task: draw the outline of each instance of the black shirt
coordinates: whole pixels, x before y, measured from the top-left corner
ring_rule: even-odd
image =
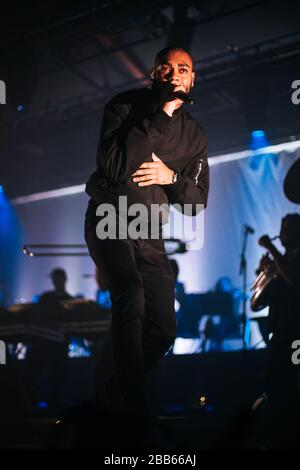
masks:
[[[105,202],[116,204],[118,196],[125,195],[128,199],[128,204],[140,202],[146,205],[163,203],[192,204],[193,216],[197,213],[196,204],[207,205],[207,201],[209,185],[209,172],[207,160],[207,140],[202,129],[194,118],[181,107],[175,111],[171,117],[158,107],[155,89],[144,88],[125,92],[117,95],[105,106],[97,153],[97,169],[91,176],[86,186],[86,191],[94,202],[98,204]],[[167,166],[177,172],[179,177],[177,182],[167,185],[154,185],[139,187],[137,183],[132,181],[132,175],[142,163],[152,161],[152,151],[156,154]]]

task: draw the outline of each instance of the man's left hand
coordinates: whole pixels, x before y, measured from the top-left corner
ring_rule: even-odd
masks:
[[[155,184],[164,185],[172,183],[172,176],[174,172],[173,170],[169,168],[157,157],[155,153],[152,153],[153,162],[144,162],[135,173],[132,174],[134,182],[137,182],[139,186],[147,186]]]

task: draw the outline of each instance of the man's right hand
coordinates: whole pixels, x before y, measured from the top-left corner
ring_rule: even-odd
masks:
[[[169,82],[165,82],[161,88],[160,100],[160,104],[163,111],[171,117],[173,114],[174,110],[181,106],[184,102],[178,98],[174,98],[174,91],[179,91],[179,90],[183,91],[181,86],[178,84]]]

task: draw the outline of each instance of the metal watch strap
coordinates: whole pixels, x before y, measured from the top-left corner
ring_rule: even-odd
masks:
[[[178,177],[178,173],[176,172],[174,172],[172,176],[172,183],[173,185],[176,181],[177,183]]]

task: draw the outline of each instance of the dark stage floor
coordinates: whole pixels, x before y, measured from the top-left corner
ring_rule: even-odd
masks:
[[[18,393],[17,380],[13,380],[11,372],[2,388],[5,392],[1,405],[2,423],[0,439],[0,449],[81,449],[105,451],[142,450],[148,449],[167,452],[194,451],[209,449],[263,449],[267,444],[263,434],[263,413],[260,408],[256,413],[250,410],[254,402],[263,392],[262,373],[266,354],[265,350],[233,352],[178,356],[167,356],[152,373],[147,384],[147,394],[152,418],[145,431],[144,424],[129,417],[109,414],[99,410],[90,399],[91,381],[94,364],[88,360],[72,361],[67,382],[62,394],[64,399],[60,413],[51,413],[48,409],[28,410],[24,398]]]

